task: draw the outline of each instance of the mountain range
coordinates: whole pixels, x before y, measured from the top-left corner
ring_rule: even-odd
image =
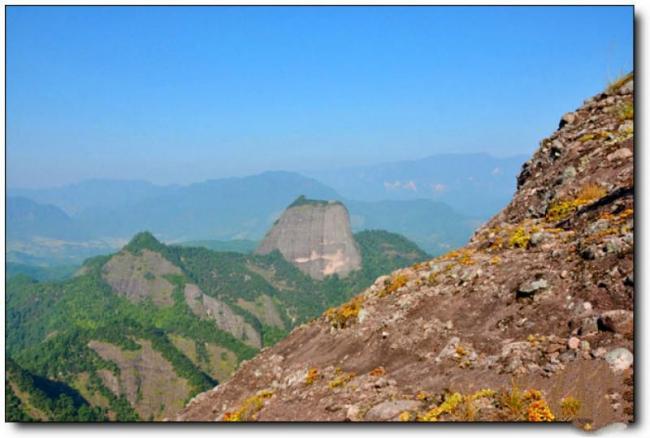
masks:
[[[110,252],[125,244],[132,235],[143,229],[149,230],[163,241],[170,243],[213,240],[246,240],[259,241],[288,204],[301,194],[311,198],[343,201],[349,209],[353,231],[382,229],[404,235],[432,255],[439,254],[465,243],[475,228],[501,206],[514,189],[516,169],[523,160],[519,158],[500,159],[485,155],[441,155],[422,160],[318,173],[318,177],[332,184],[336,189],[317,180],[294,172],[273,171],[246,177],[216,179],[184,186],[176,185],[161,186],[141,181],[91,180],[56,188],[36,189],[9,189],[7,203],[7,246],[8,260],[16,263],[45,266],[79,264],[87,257]],[[433,178],[445,187],[439,190],[422,190]],[[413,189],[396,189],[395,180],[405,181],[406,175],[411,175],[407,185]],[[384,184],[384,180],[393,182],[394,187]]]

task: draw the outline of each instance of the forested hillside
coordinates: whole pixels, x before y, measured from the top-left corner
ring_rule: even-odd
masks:
[[[71,279],[55,282],[38,282],[22,274],[11,277],[6,284],[7,316],[6,349],[12,365],[8,368],[6,394],[11,418],[15,420],[92,421],[104,418],[118,421],[160,419],[174,415],[196,393],[207,390],[230,376],[242,360],[252,358],[261,348],[274,344],[294,327],[319,315],[326,309],[343,302],[382,273],[423,260],[427,256],[418,247],[401,236],[379,231],[367,231],[354,235],[363,256],[363,267],[343,280],[334,275],[317,282],[301,272],[276,252],[264,256],[212,251],[205,248],[163,245],[149,233],[140,233],[117,254],[89,259]]]

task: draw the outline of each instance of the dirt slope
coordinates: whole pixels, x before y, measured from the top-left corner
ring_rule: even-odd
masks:
[[[630,77],[584,103],[583,107],[562,117],[560,128],[544,141],[518,177],[518,189],[510,205],[477,231],[467,247],[378,279],[374,285],[342,307],[328,311],[317,320],[297,328],[286,339],[242,365],[230,381],[194,398],[177,419],[182,420],[307,421],[457,420],[569,420],[589,430],[614,422],[633,422],[633,187],[633,83]]]

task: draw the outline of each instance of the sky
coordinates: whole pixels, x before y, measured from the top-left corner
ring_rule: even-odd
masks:
[[[629,7],[16,7],[7,7],[6,79],[7,187],[51,187],[93,178],[142,179],[162,184],[191,182],[277,170],[312,170],[420,158],[440,153],[486,152],[498,156],[533,153],[541,139],[554,131],[562,114],[577,108],[582,102],[633,67],[633,9]]]

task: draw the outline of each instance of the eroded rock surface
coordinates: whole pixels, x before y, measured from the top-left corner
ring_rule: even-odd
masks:
[[[204,294],[196,284],[186,284],[184,290],[184,295],[187,303],[193,313],[201,318],[205,318],[213,320],[218,328],[224,331],[231,333],[234,337],[255,348],[261,348],[261,335],[240,315],[235,313],[229,305],[219,300]]]
[[[168,275],[178,275],[182,274],[180,269],[158,253],[144,248],[138,255],[125,250],[114,256],[105,264],[102,273],[104,280],[118,293],[135,302],[139,302],[146,298],[151,298],[154,303],[159,306],[165,306],[173,304],[172,293],[174,289],[174,285],[164,277]]]

